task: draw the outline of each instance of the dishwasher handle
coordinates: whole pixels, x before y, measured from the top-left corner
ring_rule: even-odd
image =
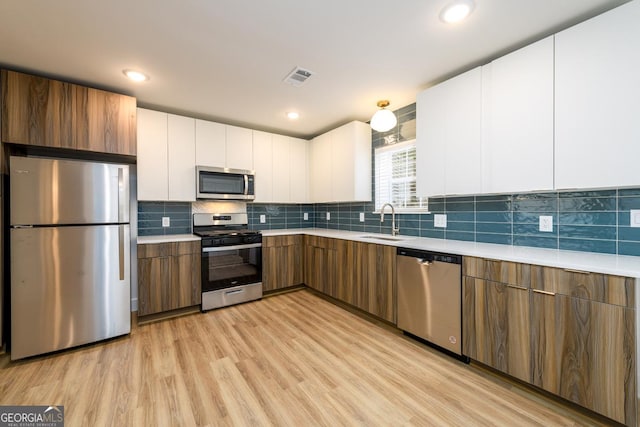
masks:
[[[397,248],[397,252],[396,252],[398,256],[404,256],[418,259],[418,263],[428,265],[426,262],[430,263],[435,262],[441,262],[453,264],[462,264],[462,256],[454,254],[448,254],[414,249],[404,248]]]

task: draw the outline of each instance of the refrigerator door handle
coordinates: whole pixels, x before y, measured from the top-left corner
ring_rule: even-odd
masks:
[[[125,225],[118,225],[119,231],[118,244],[119,256],[119,280],[124,280],[125,278]]]
[[[126,204],[129,200],[125,200],[124,189],[125,191],[124,184],[124,168],[118,166],[118,190],[117,188],[118,196],[118,222],[126,222],[123,213],[126,208]]]

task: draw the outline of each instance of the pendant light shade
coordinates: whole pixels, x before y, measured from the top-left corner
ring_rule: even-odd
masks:
[[[397,119],[395,115],[392,111],[386,109],[385,107],[389,106],[390,102],[387,100],[381,100],[383,101],[378,101],[377,106],[381,108],[374,114],[370,121],[370,125],[373,130],[380,132],[386,132],[395,127],[397,123]]]

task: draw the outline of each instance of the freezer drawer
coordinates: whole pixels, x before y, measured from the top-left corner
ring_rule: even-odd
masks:
[[[92,224],[129,223],[129,169],[128,165],[80,161],[10,156],[10,225]]]
[[[129,225],[99,225],[95,226],[82,226],[19,228],[10,230],[11,260],[11,360],[17,359],[71,347],[125,334],[130,333],[130,290]]]

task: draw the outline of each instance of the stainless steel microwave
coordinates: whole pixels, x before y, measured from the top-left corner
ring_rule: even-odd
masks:
[[[204,199],[235,200],[251,200],[255,199],[255,187],[254,183],[255,179],[254,171],[214,167],[196,166],[196,173],[197,199]]]

